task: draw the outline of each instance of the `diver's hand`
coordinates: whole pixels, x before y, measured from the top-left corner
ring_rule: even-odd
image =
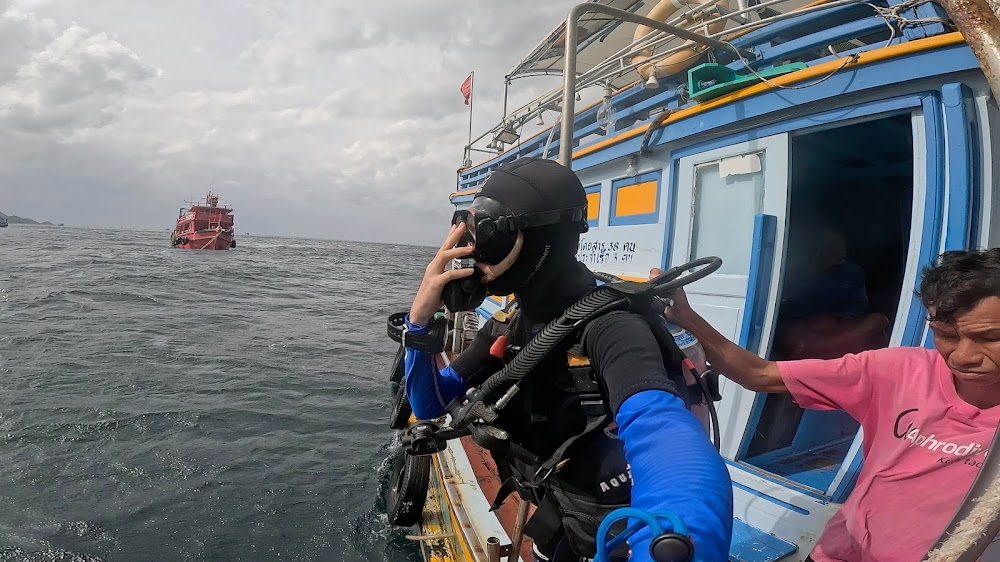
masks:
[[[670,323],[683,327],[690,322],[692,316],[696,315],[690,305],[683,288],[677,288],[669,297],[673,304],[664,309],[664,315]],[[651,268],[649,276],[649,281],[663,273],[659,268]]]
[[[455,269],[446,271],[445,269],[452,260],[468,256],[473,250],[473,246],[455,247],[467,227],[463,224],[453,225],[442,246],[426,268],[423,279],[412,304],[409,316],[410,323],[421,325],[428,325],[443,303],[442,294],[444,286],[452,280],[470,276],[475,272],[474,268]]]

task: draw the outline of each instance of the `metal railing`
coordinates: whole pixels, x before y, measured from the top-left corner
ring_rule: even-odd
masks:
[[[577,6],[584,11],[597,11],[615,16],[626,13],[626,20],[648,26],[657,30],[624,46],[587,71],[576,77],[574,92],[597,85],[602,85],[635,71],[642,65],[668,57],[688,47],[685,43],[674,44],[643,61],[631,62],[636,55],[660,49],[679,38],[701,43],[716,49],[736,53],[751,65],[757,57],[747,49],[741,49],[726,41],[776,22],[850,5],[864,4],[865,0],[836,0],[783,13],[779,13],[751,21],[747,16],[787,3],[792,0],[767,0],[758,4],[733,11],[722,11],[713,3],[707,3],[679,12],[664,23],[610,7],[589,3]],[[565,117],[565,83],[567,74],[564,63],[564,87],[555,88],[505,115],[501,121],[472,141],[469,147],[496,134],[505,127],[519,128],[545,111],[562,111]],[[577,36],[574,27],[568,27],[565,57],[575,60],[576,47],[570,55],[569,45]],[[733,22],[738,24],[713,33],[700,33],[716,23]],[[485,152],[473,147],[472,151]]]

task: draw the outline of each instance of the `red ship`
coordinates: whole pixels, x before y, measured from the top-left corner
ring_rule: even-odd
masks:
[[[184,249],[225,250],[236,246],[235,238],[233,210],[225,206],[219,206],[219,197],[209,192],[203,204],[192,204],[189,209],[180,208],[175,228],[171,235],[171,246]]]

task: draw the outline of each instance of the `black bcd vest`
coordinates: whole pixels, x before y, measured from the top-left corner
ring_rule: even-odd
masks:
[[[512,443],[531,453],[534,458],[530,463],[521,455],[490,451],[497,466],[502,485],[493,505],[494,510],[515,490],[538,507],[524,529],[538,544],[545,544],[564,534],[571,547],[580,556],[593,557],[596,551],[595,537],[601,520],[612,510],[630,505],[631,477],[609,404],[607,392],[586,356],[584,344],[586,329],[583,325],[565,350],[556,350],[520,383],[521,389],[493,424],[507,432]],[[533,335],[515,308],[496,313],[469,348],[481,348],[469,358],[464,352],[452,365],[464,373],[468,385],[478,385],[512,359]],[[682,362],[684,357],[665,325],[662,315],[651,313],[641,316],[648,324],[658,343],[667,373],[678,395],[689,405],[701,403],[703,395],[698,386],[688,387],[684,381]],[[488,353],[501,336],[506,338],[502,359]]]

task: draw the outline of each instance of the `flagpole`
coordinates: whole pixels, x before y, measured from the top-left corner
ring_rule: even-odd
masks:
[[[471,148],[472,138],[472,127],[473,111],[474,95],[473,97],[474,89],[474,70],[470,74],[470,84],[469,107],[470,107],[469,114],[469,128],[467,149]]]

